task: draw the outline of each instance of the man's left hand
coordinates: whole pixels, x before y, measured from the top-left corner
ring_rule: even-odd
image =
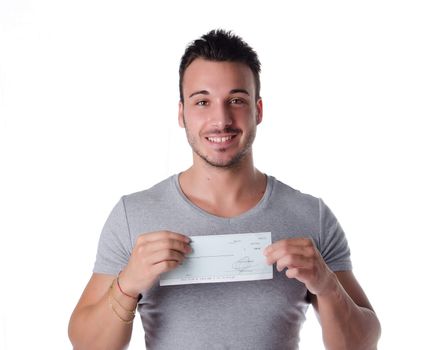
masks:
[[[334,273],[328,267],[314,243],[312,239],[304,238],[292,238],[278,241],[268,246],[264,251],[267,261],[269,265],[276,263],[277,269],[280,272],[287,268],[285,273],[288,278],[294,278],[304,283],[309,291],[316,295],[323,295],[330,292],[334,288],[334,284],[336,277]]]

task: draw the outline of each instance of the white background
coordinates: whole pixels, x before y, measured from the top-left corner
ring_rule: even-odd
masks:
[[[380,349],[439,349],[445,346],[446,285],[445,281],[446,179],[447,55],[447,12],[443,1],[221,1],[179,1],[175,2],[125,1],[0,0],[0,236],[0,349],[70,349],[66,328],[71,313],[91,273],[99,234],[106,217],[120,196],[147,188],[190,165],[192,155],[182,130],[177,126],[178,64],[186,44],[212,28],[232,29],[256,49],[263,65],[261,78],[265,112],[254,147],[256,167],[294,187],[324,199],[337,216],[345,230],[351,246],[354,271],[378,313],[383,327]],[[302,334],[302,349],[322,349],[318,324],[310,308]],[[143,333],[137,321],[131,349],[144,349]]]

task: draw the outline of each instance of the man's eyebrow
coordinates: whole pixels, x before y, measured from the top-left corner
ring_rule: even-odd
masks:
[[[249,96],[250,96],[249,92],[247,90],[243,89],[233,89],[229,92],[232,94],[237,93],[243,93],[248,95]]]
[[[209,95],[209,92],[206,90],[201,90],[199,91],[194,92],[188,97],[190,98],[196,95],[200,94]]]
[[[239,88],[235,89],[230,90],[230,94],[241,93],[245,94],[249,96],[250,96],[249,92],[245,89]],[[205,95],[210,95],[209,91],[205,90],[202,90],[194,92],[188,97],[190,98],[196,95],[202,94]]]

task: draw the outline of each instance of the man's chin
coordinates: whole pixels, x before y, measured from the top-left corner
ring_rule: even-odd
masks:
[[[235,160],[223,161],[217,161],[206,159],[204,159],[207,164],[213,167],[225,169],[228,169],[236,167],[239,162],[240,161]]]
[[[240,163],[243,157],[243,155],[238,155],[232,158],[228,159],[215,159],[204,156],[199,154],[200,157],[210,166],[223,169],[232,169],[237,167]]]

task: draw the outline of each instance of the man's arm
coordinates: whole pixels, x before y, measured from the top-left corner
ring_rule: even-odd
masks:
[[[133,311],[136,307],[137,300],[127,297],[117,290],[115,282],[111,290],[109,290],[115,277],[110,275],[97,274],[93,274],[84,291],[71,317],[69,327],[69,337],[75,350],[90,349],[124,349],[130,341],[132,330],[132,323],[123,321],[127,315],[125,310],[119,308],[116,301],[114,301],[117,316],[110,306],[110,298],[113,297],[127,309]],[[121,320],[118,315],[123,318]]]
[[[332,278],[333,285],[327,293],[318,296],[310,293],[312,303],[316,312],[322,328],[324,345],[328,349],[341,349],[376,350],[381,330],[379,321],[373,309],[361,287],[351,271],[343,271],[339,272],[335,272]]]
[[[127,264],[119,276],[119,284],[115,276],[94,273],[72,315],[69,326],[69,337],[75,350],[94,349],[120,350],[125,348],[130,340],[132,329],[132,322],[137,303],[137,296],[151,287],[161,274],[174,269],[182,263],[186,254],[191,253],[190,239],[182,234],[165,231],[144,234],[140,235],[137,240]]]
[[[303,238],[292,238],[278,241],[267,247],[264,252],[269,264],[276,263],[278,272],[287,269],[285,273],[288,278],[294,278],[305,284],[312,296],[312,301],[319,317],[322,328],[325,347],[329,350],[376,350],[380,332],[380,324],[365,294],[351,272],[332,272],[327,265],[311,239]]]

